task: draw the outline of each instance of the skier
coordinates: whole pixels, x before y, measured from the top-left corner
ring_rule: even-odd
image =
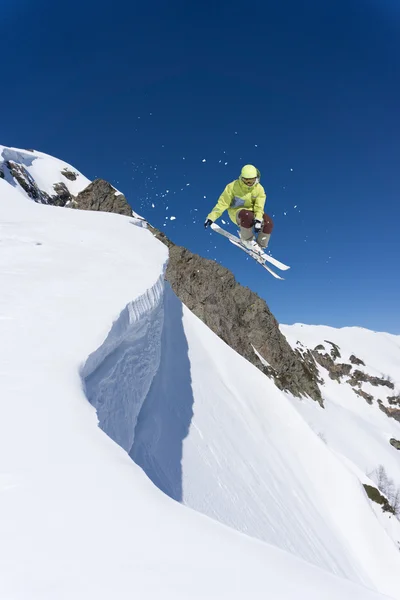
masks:
[[[264,213],[264,207],[266,199],[266,194],[263,187],[260,183],[260,172],[254,165],[244,165],[241,171],[240,177],[226,186],[217,203],[205,220],[204,227],[207,228],[227,210],[232,221],[240,227],[240,236],[242,244],[248,248],[252,248],[257,247],[256,244],[263,249],[267,248],[274,225],[271,217]],[[255,243],[254,239],[253,228],[257,238]]]

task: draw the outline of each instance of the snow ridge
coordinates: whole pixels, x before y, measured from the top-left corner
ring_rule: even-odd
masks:
[[[164,318],[163,294],[164,290],[164,271],[154,285],[142,295],[127,305],[113,325],[103,344],[89,356],[81,371],[86,396],[97,411],[100,427],[116,442],[129,453],[134,443],[134,434],[138,416],[160,364],[161,350],[161,340]]]

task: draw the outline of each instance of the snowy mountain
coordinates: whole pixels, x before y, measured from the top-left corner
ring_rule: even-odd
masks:
[[[0,597],[16,599],[93,598],[221,598],[334,599],[400,597],[399,521],[368,498],[364,484],[374,486],[372,471],[384,466],[387,481],[399,486],[399,452],[390,440],[400,440],[400,423],[386,413],[394,410],[399,387],[400,343],[398,337],[357,330],[338,330],[302,326],[280,327],[288,342],[277,341],[264,372],[224,342],[178,298],[164,276],[170,255],[179,252],[161,244],[139,216],[59,208],[54,185],[62,181],[71,196],[67,206],[110,210],[122,199],[114,188],[86,180],[76,169],[45,154],[0,147],[0,286],[0,366],[0,462]],[[286,385],[277,375],[279,353],[294,364],[295,373],[310,372],[320,392],[320,402],[305,393],[300,378]],[[335,370],[329,360],[352,365]],[[61,173],[73,172],[75,181]],[[372,401],[354,391],[374,396]],[[26,185],[17,180],[23,172]]]

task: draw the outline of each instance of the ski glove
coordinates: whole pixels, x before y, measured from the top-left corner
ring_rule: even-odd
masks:
[[[262,225],[262,221],[258,219],[255,219],[254,224],[254,229],[257,234],[261,231]]]
[[[213,222],[211,219],[207,218],[204,224],[205,229],[206,228],[210,226]]]

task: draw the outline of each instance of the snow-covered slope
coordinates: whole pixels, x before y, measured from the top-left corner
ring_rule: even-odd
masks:
[[[342,599],[379,597],[362,585],[399,599],[400,554],[371,507],[356,474],[320,440],[298,412],[298,408],[259,371],[222,342],[179,302],[162,279],[168,250],[130,217],[63,209],[29,202],[18,187],[0,178],[0,388],[0,597],[16,599],[93,598],[264,598],[266,594],[279,599]],[[127,454],[140,464],[159,488],[182,504],[161,493]],[[117,440],[118,446],[97,425]],[[232,527],[228,528],[196,510]]]
[[[61,182],[67,189],[72,196],[75,196],[85,188],[91,182],[83,175],[67,163],[63,161],[43,153],[33,150],[24,150],[2,146],[0,144],[0,172],[5,179],[23,195],[29,198],[27,191],[21,185],[16,178],[11,176],[10,169],[14,163],[19,170],[19,178],[21,183],[32,184],[38,189],[40,195],[45,194],[52,196],[55,192],[54,185]],[[43,203],[47,203],[44,198]]]
[[[399,408],[400,378],[400,336],[355,327],[338,329],[325,326],[313,326],[297,324],[290,326],[282,325],[281,329],[293,348],[313,350],[320,345],[322,352],[331,353],[334,343],[340,354],[335,363],[353,365],[349,375],[340,377],[338,381],[332,380],[326,368],[319,366],[320,375],[323,381],[321,388],[324,401],[324,408],[307,399],[300,402],[296,399],[292,399],[292,404],[314,431],[336,455],[365,483],[377,484],[378,470],[380,466],[384,467],[387,478],[393,482],[392,496],[398,491],[400,496],[400,451],[391,444],[389,440],[400,440],[400,420],[388,416],[382,408],[387,409]],[[383,515],[379,508],[376,515],[381,520],[400,549],[400,522],[391,516]],[[353,374],[357,371],[367,376],[365,381],[359,376],[359,382],[351,384]],[[366,398],[359,395],[358,391],[367,394]],[[351,355],[357,359],[355,363],[350,360]]]

